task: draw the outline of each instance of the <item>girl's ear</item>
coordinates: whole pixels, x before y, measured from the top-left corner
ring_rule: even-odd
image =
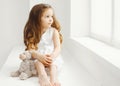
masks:
[[[61,33],[59,33],[60,43],[61,45],[63,41],[63,35],[62,37]]]

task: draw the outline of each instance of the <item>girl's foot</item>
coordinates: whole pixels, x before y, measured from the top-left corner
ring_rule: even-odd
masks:
[[[40,86],[52,86],[49,80],[44,77],[41,77],[39,80]],[[55,84],[55,86],[56,86],[56,85]]]
[[[52,86],[61,86],[60,82],[59,84],[58,76],[57,69],[56,65],[51,65],[50,70],[50,81],[52,84]]]
[[[61,86],[61,84],[58,80],[57,78],[56,80],[52,80],[51,82],[52,86]]]
[[[60,86],[62,85],[58,82],[56,82],[52,85],[55,86]]]

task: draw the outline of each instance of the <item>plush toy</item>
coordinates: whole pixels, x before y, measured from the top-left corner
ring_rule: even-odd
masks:
[[[31,56],[30,52],[28,51],[23,52],[25,53],[20,54],[19,58],[22,60],[22,61],[19,68],[16,72],[12,72],[11,75],[13,77],[18,77],[22,80],[24,80],[30,77],[37,75],[37,72],[35,68],[34,61]]]

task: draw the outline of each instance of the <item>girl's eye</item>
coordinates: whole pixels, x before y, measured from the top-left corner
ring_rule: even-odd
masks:
[[[46,18],[51,18],[49,17],[53,18],[53,16],[48,16],[50,15],[46,16]]]
[[[49,18],[49,16],[45,16],[48,18]]]

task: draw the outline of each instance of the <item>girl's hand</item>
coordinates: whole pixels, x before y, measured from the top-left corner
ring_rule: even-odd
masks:
[[[46,56],[52,59],[54,58],[53,54],[46,54]]]
[[[46,66],[48,66],[52,63],[52,59],[50,55],[45,55],[41,54],[38,52],[34,50],[30,50],[30,52],[32,56],[33,59],[36,59],[42,63]]]
[[[52,54],[46,54],[46,58],[52,60],[52,62],[46,66],[50,66],[52,63],[54,59],[54,55]]]
[[[41,61],[45,66],[49,66],[52,62],[52,57],[51,59],[50,55],[41,55],[40,59],[41,57]]]

